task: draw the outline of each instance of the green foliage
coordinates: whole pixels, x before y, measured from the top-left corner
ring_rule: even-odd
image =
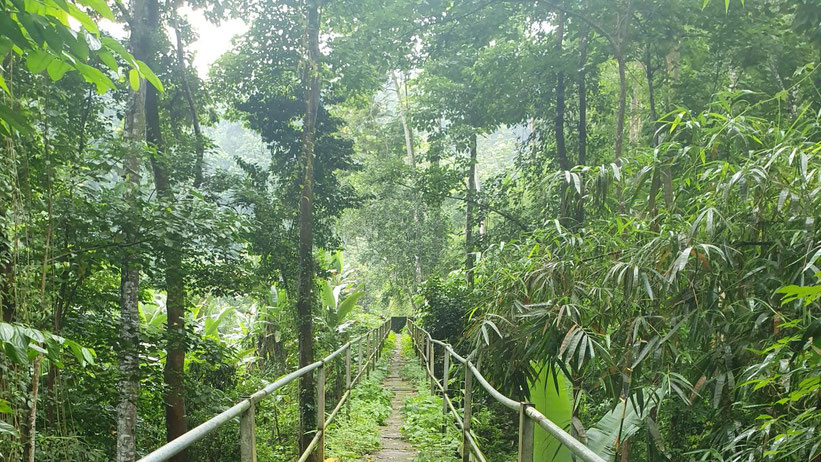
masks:
[[[717,103],[718,112],[673,114],[665,130],[671,135],[644,161],[642,157],[618,167],[613,165],[584,169],[585,187],[596,207],[589,208],[585,228],[575,233],[556,222],[537,231],[530,240],[488,248],[477,273],[477,291],[481,296],[470,333],[476,345],[482,348],[484,371],[506,390],[517,395],[533,377],[534,369],[520,360],[550,358],[563,366],[584,402],[620,402],[626,390],[661,389],[661,401],[630,398],[637,412],[603,414],[616,418],[606,425],[611,446],[646,428],[648,450],[670,454],[664,441],[678,431],[702,431],[696,427],[678,430],[674,420],[660,423],[651,414],[677,400],[698,409],[708,405],[708,437],[694,444],[698,447],[710,446],[726,457],[755,450],[739,443],[752,438],[767,439],[759,433],[744,433],[743,429],[755,422],[751,410],[765,403],[738,388],[746,369],[763,365],[750,351],[763,350],[794,326],[783,320],[802,319],[816,322],[809,305],[793,301],[796,295],[811,296],[812,289],[775,289],[798,282],[815,272],[817,244],[810,236],[816,225],[811,217],[820,207],[815,174],[818,116],[804,111],[778,129],[773,122],[751,115],[769,101],[747,106],[739,93]],[[677,172],[673,180],[676,198],[655,215],[643,215],[652,171],[665,165]],[[602,418],[601,411],[581,405],[579,415],[588,419],[585,427]],[[620,208],[615,188],[621,187],[624,206],[631,214],[612,213]],[[757,224],[766,216],[778,224],[764,229]],[[808,455],[809,447],[803,447],[789,456]],[[623,432],[620,437],[611,431],[616,422]],[[730,425],[728,418],[745,423],[740,427]],[[490,321],[499,329],[486,335]],[[553,182],[565,182],[564,176],[555,175]],[[706,392],[704,402],[693,398]],[[760,452],[755,457],[778,457]]]
[[[109,75],[99,69],[99,61],[118,78],[122,76],[119,63],[115,55],[127,66],[132,87],[139,88],[140,79],[145,79],[162,91],[162,84],[149,67],[129,53],[122,44],[111,38],[102,36],[95,20],[90,14],[114,21],[114,16],[107,2],[102,0],[78,1],[80,2],[47,0],[38,3],[7,1],[0,16],[2,27],[0,34],[0,61],[8,63],[15,58],[25,62],[26,69],[33,75],[45,73],[52,82],[60,81],[67,72],[75,71],[87,82],[94,85],[100,94],[115,89],[115,84]],[[33,128],[26,118],[26,112],[23,108],[0,103],[0,128],[5,136],[17,132],[29,134]],[[9,98],[14,96],[5,77],[0,72],[0,87]],[[80,25],[77,31],[71,28],[69,18]]]
[[[740,396],[739,405],[753,413],[761,412],[747,427],[741,430],[738,437],[723,448],[722,452],[777,459],[788,459],[797,455],[809,454],[812,459],[821,453],[821,440],[815,424],[821,417],[821,412],[818,408],[817,397],[821,389],[821,355],[819,351],[819,339],[821,332],[821,323],[816,317],[810,324],[804,317],[785,322],[780,327],[786,333],[763,349],[753,351],[759,357],[756,362],[745,369],[741,377],[743,382],[737,386]],[[809,304],[820,286],[816,285],[807,287],[783,288],[776,292],[797,295],[789,300],[783,300],[784,304],[800,302]],[[762,405],[748,404],[762,401]],[[763,447],[757,443],[765,440]]]
[[[458,344],[461,340],[464,327],[469,317],[469,308],[472,304],[472,293],[460,279],[452,278],[443,281],[439,277],[434,277],[425,282],[420,288],[419,297],[422,301],[418,321],[434,338],[444,340],[452,344]]]
[[[800,300],[804,302],[805,306],[809,306],[821,298],[821,285],[811,286],[805,286],[790,285],[777,289],[776,293],[785,294],[780,304],[785,305],[795,301]],[[821,273],[816,273],[817,278],[821,279]]]
[[[572,386],[562,372],[556,368],[543,365],[539,367],[540,372],[536,381],[530,385],[530,393],[529,400],[536,409],[561,428],[570,433],[573,410],[573,393]],[[554,438],[540,427],[536,427],[534,438],[534,458],[541,460],[560,461],[564,462],[572,460],[571,453]]]
[[[328,267],[329,276],[320,283],[320,298],[324,316],[320,319],[332,330],[343,331],[346,327],[343,323],[357,306],[357,302],[365,295],[365,291],[351,278],[350,271],[344,271],[342,251],[337,251],[332,256],[328,265],[322,265]]]
[[[426,381],[426,375],[416,359],[409,335],[402,335],[400,339],[402,348],[401,354],[407,361],[400,372],[404,379],[412,383],[417,391],[416,395],[408,397],[401,410],[404,420],[401,430],[403,437],[412,444],[420,452],[416,460],[427,462],[440,461],[454,461],[459,460],[458,450],[461,443],[461,437],[458,430],[452,423],[450,415],[446,418],[442,414],[442,398],[430,394],[430,388]],[[446,432],[442,433],[442,426],[446,424]]]
[[[364,378],[353,390],[350,401],[334,422],[329,427],[326,441],[327,457],[348,461],[364,460],[365,455],[380,450],[379,427],[385,425],[385,421],[390,415],[392,411],[391,406],[392,392],[384,387],[382,383],[386,377],[388,365],[391,360],[396,338],[394,333],[390,332],[383,345],[383,354],[375,369],[368,378]]]
[[[638,432],[647,418],[647,412],[651,407],[641,407],[637,404],[645,401],[637,394],[628,399],[621,402],[614,408],[608,412],[586,432],[588,447],[606,460],[616,460],[620,446],[624,441],[628,440]]]
[[[315,147],[313,243],[317,281],[313,311],[316,359],[380,322],[380,314],[414,315],[435,336],[473,353],[482,370],[498,389],[520,401],[538,398],[583,442],[612,458],[619,451],[632,460],[811,460],[818,459],[820,7],[816,0],[322,1],[320,77],[323,80]],[[181,5],[159,3],[157,30],[148,31],[150,68],[102,29],[101,20],[136,31],[142,19],[105,0],[5,0],[0,14],[0,452],[4,458],[21,461],[33,441],[36,460],[114,460],[120,382],[121,320],[118,307],[123,257],[140,268],[138,456],[166,441],[167,257],[178,252],[185,300],[184,410],[190,428],[294,368],[299,360],[293,300],[297,285],[298,212],[303,160],[305,1],[191,2],[208,20],[242,17],[248,28],[203,81],[192,71],[197,22],[188,23],[176,9]],[[378,446],[378,423],[387,415],[387,393],[378,385],[385,363],[353,393],[350,413],[341,413],[328,440],[330,455],[360,459]],[[413,360],[404,372],[420,389],[406,405],[406,435],[422,449],[422,459],[449,461],[459,439],[453,427],[441,436],[441,403],[428,392],[423,371]],[[280,391],[256,409],[260,461],[293,458],[299,429],[296,386]],[[508,461],[515,450],[516,418],[480,392],[475,395],[474,431],[493,462]],[[135,91],[146,83],[162,91],[156,95],[160,119],[149,130],[154,143],[135,150],[124,142],[121,127]],[[236,421],[191,448],[190,460],[237,460]],[[551,385],[542,365],[561,373],[573,406],[547,406]],[[338,399],[345,381],[338,361],[328,367],[328,402]],[[478,164],[472,166],[469,145],[476,138]],[[172,194],[158,193],[157,184],[167,180]],[[31,412],[36,421],[33,437],[26,427]]]
[[[38,355],[42,355],[58,367],[63,367],[62,359],[65,350],[69,350],[80,366],[93,365],[95,361],[95,355],[93,350],[80,346],[78,343],[53,334],[21,325],[0,322],[0,341],[6,357],[13,363],[21,365],[26,365]]]

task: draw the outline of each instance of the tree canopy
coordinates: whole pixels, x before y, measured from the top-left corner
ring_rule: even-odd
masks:
[[[391,316],[409,316],[476,362],[492,385],[518,401],[531,402],[605,460],[735,460],[810,461],[821,457],[819,352],[821,285],[821,5],[812,0],[265,0],[170,2],[155,0],[4,0],[0,23],[0,460],[134,461],[295,368],[307,366]],[[258,460],[290,460],[308,446],[316,426],[315,377],[309,374],[256,409]],[[479,394],[474,431],[493,462],[515,460],[517,423],[487,396]],[[241,19],[246,27],[201,75],[194,65],[204,24]],[[236,460],[240,455],[233,422],[172,460]],[[347,415],[348,436],[373,432],[381,410]],[[328,457],[365,458],[364,442],[334,440]],[[345,374],[332,368],[326,392],[334,401],[344,393]],[[571,460],[570,454],[545,442],[540,460]],[[361,395],[384,402],[376,381]],[[429,459],[457,457],[441,451]]]

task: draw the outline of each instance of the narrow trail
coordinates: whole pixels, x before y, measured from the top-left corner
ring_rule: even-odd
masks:
[[[412,462],[418,453],[411,444],[403,440],[400,430],[403,423],[403,419],[400,411],[406,399],[417,394],[412,384],[406,381],[399,375],[406,361],[401,355],[401,349],[399,337],[397,337],[392,360],[389,366],[388,373],[383,385],[394,392],[391,415],[386,422],[386,426],[380,428],[380,434],[381,450],[371,455],[368,459],[374,462]]]

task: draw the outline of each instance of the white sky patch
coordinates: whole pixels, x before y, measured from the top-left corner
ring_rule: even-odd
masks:
[[[553,32],[557,27],[553,22],[545,20],[539,20],[533,21],[532,18],[527,18],[527,22],[529,23],[527,27],[526,34],[529,38],[533,38],[541,36],[545,36]]]
[[[208,71],[211,64],[223,54],[231,49],[233,38],[244,33],[248,30],[248,26],[243,20],[236,18],[222,20],[219,25],[209,22],[201,11],[193,10],[188,7],[183,7],[178,10],[190,23],[198,35],[198,39],[188,46],[188,51],[194,54],[194,66],[200,78],[207,78]]]
[[[114,38],[122,42],[124,42],[128,39],[129,35],[125,28],[125,24],[121,23],[113,22],[107,19],[103,18],[98,21],[98,27],[109,34]]]
[[[241,19],[223,19],[219,25],[209,22],[201,11],[194,10],[189,7],[182,7],[177,11],[188,20],[196,32],[198,39],[193,43],[187,45],[186,51],[194,55],[193,64],[200,78],[207,78],[209,68],[214,61],[232,48],[232,41],[235,36],[245,33],[248,29],[248,25]],[[125,43],[128,39],[129,35],[124,24],[103,19],[99,21],[99,28],[109,33],[112,37]],[[168,27],[166,32],[172,44],[177,43],[172,29]]]

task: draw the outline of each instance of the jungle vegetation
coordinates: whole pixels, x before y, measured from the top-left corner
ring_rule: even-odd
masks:
[[[0,20],[0,461],[135,461],[287,372],[311,363],[389,316],[414,316],[435,336],[474,356],[491,384],[517,400],[545,403],[568,431],[608,460],[813,461],[821,457],[821,312],[821,4],[813,0],[485,0],[4,0]],[[290,460],[310,441],[315,420],[314,380],[309,374],[256,409],[260,461]],[[353,461],[378,445],[372,434],[389,406],[376,374],[355,396],[358,407],[331,442],[329,455]],[[515,460],[516,420],[480,393],[474,428],[494,461]],[[203,73],[193,64],[203,21],[217,26],[239,18],[247,27]],[[406,433],[438,461],[457,445],[426,432],[438,398],[422,394],[402,412],[417,417]],[[235,421],[173,459],[182,461],[239,460]],[[567,453],[545,446],[543,460],[571,460]],[[340,393],[345,377],[330,375],[328,393]]]

